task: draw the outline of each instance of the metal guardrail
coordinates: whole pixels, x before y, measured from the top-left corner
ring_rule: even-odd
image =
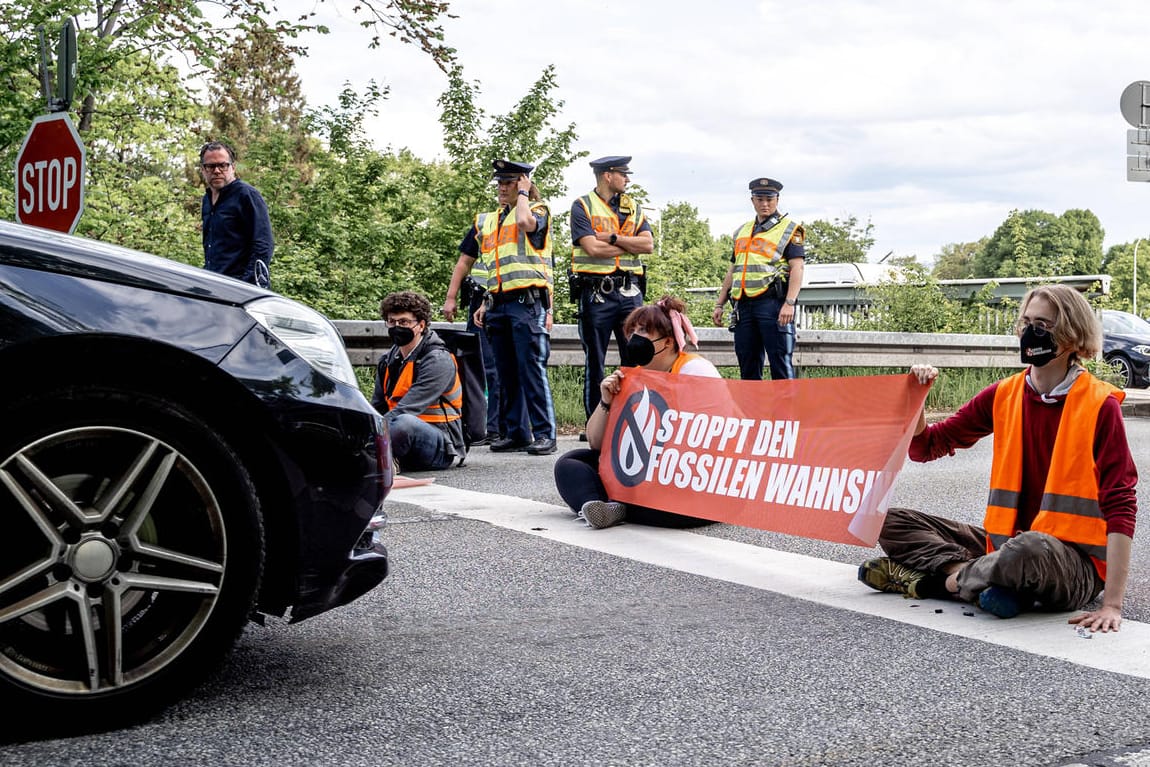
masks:
[[[837,330],[808,330],[798,329],[795,364],[800,367],[908,367],[917,362],[928,362],[938,367],[967,368],[1020,368],[1017,337],[1010,335],[927,334]],[[353,365],[374,366],[390,345],[385,322],[339,320],[334,323],[343,338]],[[576,325],[557,325],[552,328],[550,367],[582,366],[584,357]],[[700,341],[700,353],[717,366],[737,366],[733,345],[733,335],[724,328],[696,328]],[[464,323],[435,323],[431,326],[464,330]],[[618,365],[618,357],[612,346],[607,359],[607,365]]]

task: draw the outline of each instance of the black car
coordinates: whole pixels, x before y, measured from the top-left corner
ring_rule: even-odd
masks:
[[[1103,357],[1116,371],[1124,383],[1124,388],[1144,388],[1150,385],[1150,323],[1131,313],[1113,310],[1103,310],[1101,314],[1103,329]]]
[[[15,711],[68,728],[80,721],[120,723],[153,713],[217,666],[249,620],[269,613],[300,621],[355,599],[385,579],[389,560],[379,537],[383,502],[393,482],[386,425],[360,392],[341,339],[328,319],[298,303],[230,278],[127,249],[0,221],[0,655],[0,696],[8,726]]]

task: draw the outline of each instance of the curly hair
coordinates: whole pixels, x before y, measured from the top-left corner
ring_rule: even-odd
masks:
[[[670,337],[675,344],[675,348],[679,350],[679,345],[675,338],[674,328],[670,313],[671,311],[686,312],[686,304],[680,299],[670,295],[664,295],[661,299],[653,304],[644,305],[636,308],[627,317],[624,324],[624,335],[631,336],[640,327],[650,334],[654,333],[661,337]]]
[[[429,324],[431,320],[431,306],[429,300],[421,294],[411,291],[401,291],[387,295],[382,301],[380,308],[381,317],[386,320],[389,314],[409,312],[419,321]]]

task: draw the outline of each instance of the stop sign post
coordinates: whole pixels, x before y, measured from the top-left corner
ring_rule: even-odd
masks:
[[[20,149],[16,162],[15,185],[16,219],[21,223],[71,234],[78,222],[84,205],[85,149],[67,113],[53,113],[36,117]]]

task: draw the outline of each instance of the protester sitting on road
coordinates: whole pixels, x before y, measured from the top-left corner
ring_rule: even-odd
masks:
[[[403,470],[438,470],[450,467],[456,459],[466,457],[462,419],[462,389],[455,358],[430,326],[431,306],[427,298],[415,292],[404,291],[390,294],[382,301],[381,308],[393,346],[379,362],[372,404],[384,416],[389,428],[393,456]]]
[[[707,520],[611,501],[598,472],[599,455],[603,444],[611,404],[620,390],[625,374],[625,369],[619,369],[601,381],[599,401],[586,426],[586,434],[590,449],[582,448],[570,451],[559,458],[554,467],[557,489],[562,498],[592,528],[605,528],[627,521],[677,527],[707,524]],[[698,340],[690,321],[685,315],[685,304],[678,298],[665,296],[654,304],[637,307],[628,315],[624,325],[629,360],[648,370],[716,378],[721,376],[711,363],[697,354],[684,351],[688,341],[697,348]]]
[[[1037,287],[1024,296],[1016,329],[1026,370],[986,388],[949,418],[929,426],[922,414],[908,452],[911,459],[923,463],[971,446],[988,434],[995,435],[989,498],[982,528],[908,509],[890,508],[878,541],[887,555],[862,564],[857,577],[872,588],[918,598],[952,598],[974,603],[998,617],[1009,618],[1031,608],[1052,611],[1081,610],[1103,593],[1099,608],[1071,617],[1069,622],[1094,631],[1119,630],[1136,516],[1137,472],[1127,443],[1120,404],[1125,393],[1087,373],[1080,361],[1096,357],[1101,348],[1101,325],[1085,298],[1068,286]],[[939,375],[934,366],[919,364],[910,371],[924,385]]]

